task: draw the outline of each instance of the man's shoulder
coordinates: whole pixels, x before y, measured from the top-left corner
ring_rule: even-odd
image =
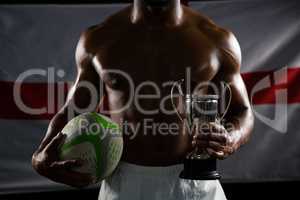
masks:
[[[205,35],[207,39],[211,41],[216,47],[219,51],[222,57],[236,63],[239,66],[241,63],[241,50],[238,42],[235,36],[229,29],[222,27],[218,25],[211,19],[207,16],[197,11],[191,10],[193,9],[188,9],[187,11],[188,15],[192,17],[193,18],[193,22],[197,27],[201,33]]]
[[[239,43],[235,35],[228,29],[215,25],[208,28],[206,28],[206,36],[214,43],[216,47],[222,55],[224,58],[224,56],[229,58],[230,59],[231,59],[239,65],[241,62],[241,51]]]
[[[129,7],[128,7],[110,16],[100,23],[92,26],[83,31],[80,36],[79,41],[77,45],[76,52],[76,59],[78,62],[92,60],[94,56],[102,50],[107,48],[111,43],[115,42],[120,35],[122,35],[122,28],[119,26],[124,26],[125,17],[129,12]]]
[[[211,19],[206,15],[197,10],[195,10],[189,7],[183,6],[184,11],[185,15],[188,20],[189,21],[195,24],[207,26],[215,26],[215,24],[212,19]]]
[[[112,15],[111,15],[101,22],[95,25],[89,27],[81,33],[80,40],[81,43],[84,48],[91,51],[95,48],[99,48],[101,46],[106,44],[112,40],[111,38],[117,39],[128,27],[129,20],[128,20],[130,13],[130,9],[131,8],[127,7],[123,9]]]
[[[192,18],[192,22],[198,29],[200,31],[204,34],[211,40],[217,43],[226,41],[228,39],[233,36],[233,33],[229,30],[216,24],[212,19],[205,15],[197,11],[191,9],[187,9],[188,17]]]

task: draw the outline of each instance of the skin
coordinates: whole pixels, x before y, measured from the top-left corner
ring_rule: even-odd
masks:
[[[163,82],[178,80],[184,78],[186,67],[191,67],[193,84],[198,84],[208,81],[218,84],[223,81],[227,82],[230,86],[232,91],[232,101],[225,117],[226,121],[234,124],[234,128],[229,130],[217,123],[211,123],[206,135],[194,132],[193,136],[185,133],[184,126],[175,114],[167,115],[160,111],[155,114],[146,114],[138,110],[135,104],[130,104],[126,110],[109,115],[113,121],[120,123],[124,120],[134,127],[145,119],[152,119],[154,123],[181,124],[177,135],[151,135],[152,128],[138,131],[134,139],[130,139],[130,135],[124,135],[124,149],[122,160],[134,164],[150,166],[166,166],[181,163],[185,157],[193,148],[197,147],[206,151],[212,156],[221,159],[227,158],[248,141],[253,127],[253,117],[244,83],[240,75],[241,53],[239,45],[234,35],[229,31],[216,25],[207,17],[180,4],[179,0],[170,0],[167,6],[161,8],[148,6],[141,0],[135,0],[133,5],[118,12],[99,25],[91,27],[82,34],[76,50],[77,76],[64,107],[59,111],[51,121],[46,135],[33,156],[32,163],[36,171],[52,180],[76,187],[81,187],[91,183],[91,177],[87,174],[72,172],[71,168],[82,164],[81,160],[58,161],[57,150],[64,139],[64,135],[59,133],[68,121],[68,113],[75,105],[87,111],[96,111],[97,106],[89,107],[90,100],[100,101],[100,81],[104,82],[105,86],[103,91],[108,101],[109,110],[116,110],[124,106],[130,96],[128,89],[128,84],[122,77],[107,71],[113,69],[122,70],[131,76],[136,86],[146,80],[151,80],[160,86],[161,98],[139,99],[139,105],[146,110],[152,110],[158,108],[163,97],[170,95],[170,87],[161,87]],[[89,81],[98,91],[91,96],[86,89],[79,86],[82,81]],[[140,93],[153,94],[153,90],[144,87]],[[208,88],[204,88],[198,93],[210,93]],[[166,107],[171,108],[171,102],[166,100]],[[81,112],[74,112],[75,116]]]

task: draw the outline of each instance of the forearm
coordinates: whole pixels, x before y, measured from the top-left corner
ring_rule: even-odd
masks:
[[[47,131],[41,143],[36,151],[36,153],[37,153],[44,149],[47,144],[62,130],[67,123],[70,115],[76,116],[77,115],[75,112],[69,113],[71,112],[67,110],[70,110],[68,105],[65,105],[52,119],[49,124]]]
[[[231,136],[235,146],[235,149],[237,149],[241,146],[248,142],[252,132],[254,123],[254,119],[253,114],[250,107],[245,107],[242,109],[236,114],[230,117],[226,123],[225,126],[226,129]]]
[[[65,106],[53,117],[49,124],[47,132],[38,148],[36,150],[33,154],[32,159],[32,165],[36,170],[38,172],[42,175],[44,174],[44,168],[45,163],[43,163],[43,156],[40,155],[40,154],[47,145],[63,128],[67,122],[67,114],[66,110],[67,107]]]

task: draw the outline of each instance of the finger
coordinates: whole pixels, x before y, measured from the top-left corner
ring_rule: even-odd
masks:
[[[209,122],[210,128],[210,130],[211,132],[224,133],[226,130],[224,126],[218,123],[212,122],[210,124]]]
[[[193,148],[197,147],[203,149],[203,148],[207,148],[209,145],[208,146],[208,141],[195,140],[192,142],[192,146]]]
[[[227,144],[228,140],[225,134],[213,133],[212,133],[208,135],[209,140],[218,142],[222,144]]]
[[[50,167],[56,168],[69,169],[75,167],[79,167],[83,165],[83,162],[80,160],[67,160],[65,161],[57,161],[52,163]]]
[[[216,151],[224,152],[224,148],[225,150],[224,146],[217,142],[212,141],[211,140],[208,144],[209,147]]]
[[[49,143],[46,147],[45,149],[46,151],[49,150],[47,151],[52,150],[57,150],[59,146],[63,143],[66,137],[66,134],[64,134],[60,132],[60,133],[57,134]]]
[[[208,140],[209,139],[209,135],[207,134],[196,134],[193,136],[193,140]]]
[[[88,183],[93,181],[93,178],[90,174],[77,172],[71,171],[67,171],[66,174],[67,177],[68,175],[71,179],[73,178],[74,180],[78,180],[80,182],[84,183]]]
[[[218,142],[224,145],[224,144],[228,144],[229,142],[229,141],[226,135],[225,134],[215,133],[211,133],[209,134],[197,134],[193,136],[193,140],[202,141],[213,141]]]
[[[57,181],[62,182],[69,185],[79,187],[77,186],[81,187],[95,182],[96,178],[93,177],[89,174],[85,173],[81,173],[63,169],[64,170],[55,170],[55,179],[56,177]]]
[[[209,124],[204,124],[204,125],[200,127],[199,132],[200,133],[205,134],[203,135],[208,134],[211,132],[211,128],[210,128]]]
[[[222,152],[216,151],[211,148],[207,148],[206,150],[209,155],[216,158],[220,159],[224,159],[225,154],[223,153],[225,152]]]

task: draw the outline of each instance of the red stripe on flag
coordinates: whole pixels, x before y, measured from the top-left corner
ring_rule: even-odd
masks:
[[[31,108],[47,108],[47,112],[40,114],[35,115],[24,112],[19,109],[15,102],[13,92],[14,86],[14,82],[0,81],[0,87],[2,95],[2,98],[0,98],[0,118],[5,119],[27,119],[31,120],[38,119],[51,119],[58,110],[58,87],[58,83],[23,83],[21,87],[21,98],[25,105]],[[246,73],[242,74],[242,76],[245,82],[249,95],[249,97],[253,88],[259,81],[268,76],[269,76],[272,82],[271,87],[262,90],[257,92],[253,97],[252,102],[256,105],[275,104],[276,100],[275,96],[277,91],[280,89],[287,89],[288,93],[288,104],[300,103],[300,92],[298,88],[298,84],[300,84],[300,68],[290,68],[287,72],[287,83],[278,85],[274,84],[273,71],[257,72]],[[68,83],[62,83],[64,96],[66,96],[68,85]],[[48,88],[54,88],[54,93],[48,101]],[[54,109],[50,112],[48,105],[55,105]]]
[[[14,97],[14,89],[15,83],[6,81],[0,81],[0,88],[3,98],[0,99],[0,118],[5,119],[27,119],[31,120],[36,119],[51,119],[55,114],[58,110],[58,97],[57,99],[58,93],[58,83],[22,83],[20,90],[20,96],[23,102],[27,107],[36,109],[41,108],[46,108],[47,112],[40,114],[31,114],[24,112],[18,107]],[[63,83],[63,92],[66,96],[68,85],[67,83]],[[53,95],[48,99],[48,88],[53,88]],[[47,105],[55,105],[52,112]]]
[[[300,91],[298,88],[298,84],[300,84],[300,68],[291,68],[287,69],[287,74],[286,81],[282,83],[278,84],[274,83],[274,71],[257,72],[243,73],[242,76],[246,85],[249,96],[250,97],[251,97],[251,93],[254,86],[260,81],[266,77],[269,77],[271,81],[271,87],[259,91],[253,95],[252,103],[255,105],[272,104],[276,104],[276,93],[280,90],[286,89],[287,91],[287,103],[289,104],[300,103]],[[284,77],[280,77],[278,78],[282,78]]]

